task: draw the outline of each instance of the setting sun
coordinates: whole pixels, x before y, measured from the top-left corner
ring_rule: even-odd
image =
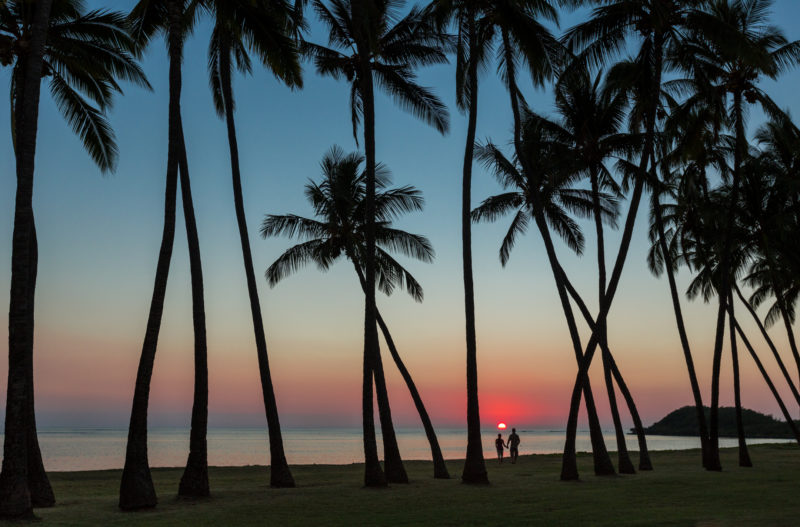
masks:
[[[500,422],[499,424],[498,422],[497,428],[500,430],[505,430],[507,426],[504,422]]]

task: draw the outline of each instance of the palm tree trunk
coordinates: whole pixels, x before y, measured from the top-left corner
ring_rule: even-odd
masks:
[[[642,422],[633,398],[608,346],[607,343],[601,343],[601,349],[604,354],[608,356],[608,361],[611,372],[627,404],[631,417],[633,421],[639,447],[639,470],[654,470],[649,456],[649,452]],[[591,315],[589,310],[585,303],[574,288],[566,275],[562,271],[562,276],[564,279],[567,290],[582,313],[587,324],[592,332],[597,331],[595,322]]]
[[[610,364],[610,356],[608,352],[607,335],[607,323],[599,328],[599,337],[601,348],[604,375],[615,432],[618,451],[618,464],[620,473],[635,474],[635,469],[630,459],[627,447],[617,404]],[[598,280],[598,297],[600,305],[605,303],[606,277],[604,234],[599,199],[599,185],[596,167],[591,173],[591,187],[595,227],[597,240]]]
[[[449,479],[449,474],[432,424],[426,409],[408,369],[405,366],[396,348],[395,344],[387,326],[378,310],[376,310],[376,318],[393,359],[406,384],[424,427],[425,432],[431,448],[435,479]],[[355,255],[348,250],[347,255],[353,264],[362,289],[366,292],[366,283],[361,269],[356,263]]]
[[[410,374],[400,357],[388,328],[378,310],[377,315],[377,321],[395,363],[405,382],[422,422],[431,449],[431,453],[434,467],[434,478],[439,479],[449,479],[450,477],[442,453],[440,446],[431,421],[420,395]]]
[[[179,485],[178,495],[182,497],[207,497],[210,493],[208,477],[207,448],[208,404],[208,384],[207,339],[205,318],[203,276],[198,234],[191,191],[189,171],[182,122],[179,121],[180,139],[180,148],[179,177],[189,252],[193,313],[195,382],[190,434],[190,450],[186,466]]]
[[[489,484],[482,450],[481,439],[478,389],[477,355],[471,237],[471,186],[473,155],[477,121],[478,101],[477,58],[477,38],[475,24],[475,14],[470,7],[467,14],[468,20],[469,58],[467,80],[469,88],[468,124],[463,167],[462,194],[462,249],[464,292],[465,296],[467,407],[467,449],[465,462],[462,474],[462,482],[473,484]]]
[[[164,224],[157,266],[153,293],[137,375],[129,428],[125,462],[121,482],[119,507],[124,510],[132,510],[156,507],[157,499],[148,462],[147,449],[147,417],[150,385],[161,322],[165,295],[174,239],[177,190],[181,135],[180,124],[180,111],[182,44],[182,17],[181,8],[177,0],[171,0],[168,5],[169,13],[168,45],[169,49],[169,122]]]
[[[375,220],[375,175],[376,167],[374,97],[372,73],[370,61],[368,8],[359,1],[352,4],[354,22],[357,26],[356,31],[359,65],[358,79],[363,105],[365,161],[366,165],[365,218],[365,277],[367,289],[365,293],[364,352],[362,395],[362,413],[363,437],[365,453],[365,486],[370,487],[386,486],[386,479],[378,459],[374,420],[372,380],[379,354],[376,318],[375,281],[375,249],[376,243]]]
[[[783,401],[760,360],[735,318],[734,319],[734,324],[739,335],[757,366],[780,408],[798,444],[800,444],[800,432],[788,411]]]
[[[707,468],[710,464],[709,449],[709,437],[702,397],[682,313],[680,298],[674,274],[674,263],[668,250],[662,212],[658,194],[654,193],[652,198],[655,220],[659,238],[659,245],[664,261],[664,267],[668,280],[675,319],[687,369],[694,401],[701,443],[702,466]]]
[[[741,177],[741,169],[746,143],[746,139],[743,120],[743,105],[741,90],[733,92],[733,109],[735,128],[735,141],[733,175],[731,184],[732,188],[726,228],[722,234],[724,238],[723,251],[720,262],[721,282],[718,296],[719,305],[713,354],[711,396],[709,450],[709,464],[706,468],[710,470],[721,470],[721,464],[719,460],[719,435],[718,424],[719,380],[721,365],[722,346],[724,337],[724,322],[728,297],[726,293],[730,287],[730,254],[732,246],[732,231],[739,191],[739,184]]]
[[[743,305],[745,306],[760,330],[774,356],[785,379],[798,405],[800,405],[800,393],[792,380],[790,375],[774,343],[770,337],[760,319],[750,303],[746,300],[738,286],[734,283],[734,289]]]
[[[3,461],[0,476],[0,519],[32,517],[32,498],[29,486],[29,449],[36,448],[30,442],[32,407],[32,361],[33,353],[35,272],[37,261],[33,208],[32,203],[35,155],[42,68],[52,0],[39,0],[36,4],[30,35],[28,52],[23,71],[24,83],[21,89],[22,98],[17,100],[18,116],[16,162],[17,187],[15,201],[9,317],[9,354]]]
[[[384,469],[388,483],[397,483],[408,484],[409,480],[402,461],[393,425],[390,406],[380,353],[377,353],[375,361],[374,375],[378,406],[378,410],[384,449]]]
[[[296,486],[285,456],[276,400],[272,383],[263,321],[257,287],[244,207],[237,138],[233,109],[234,105],[231,76],[230,48],[221,50],[221,80],[230,153],[234,200],[237,221],[252,317],[262,392],[268,428],[270,459],[270,483],[272,487],[286,488]]]
[[[740,383],[737,343],[734,321],[734,309],[732,292],[728,291],[729,298],[728,302],[729,306],[729,325],[730,341],[732,360],[736,418],[738,442],[739,464],[740,467],[752,467],[752,462],[749,455],[745,438],[742,414]]]
[[[563,270],[558,262],[553,243],[547,225],[538,209],[534,217],[543,239],[566,320],[577,361],[581,370],[583,355],[582,357],[580,339],[569,299],[567,295],[563,277]],[[592,444],[595,475],[612,475],[616,473],[602,437],[602,432],[597,415],[587,371],[583,371],[584,375],[579,377],[577,388],[577,402],[579,406],[582,391],[586,402]],[[562,480],[578,480],[575,441],[575,436],[570,437],[568,428],[564,454],[565,464],[574,470],[565,474],[562,465]],[[573,392],[573,398],[571,402],[575,402],[576,392]],[[576,435],[576,428],[572,433]]]

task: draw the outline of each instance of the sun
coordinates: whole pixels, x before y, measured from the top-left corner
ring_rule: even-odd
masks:
[[[498,422],[497,428],[500,430],[504,430],[508,427],[507,426],[504,422],[500,422],[499,424]]]

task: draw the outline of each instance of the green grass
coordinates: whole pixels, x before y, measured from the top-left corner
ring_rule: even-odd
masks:
[[[420,461],[406,462],[412,483],[378,490],[361,488],[362,465],[309,465],[292,467],[298,489],[270,489],[266,467],[219,467],[210,469],[213,498],[195,501],[175,499],[181,469],[154,469],[153,474],[160,502],[156,510],[122,513],[116,508],[120,470],[50,474],[58,502],[54,508],[35,511],[47,525],[213,525],[217,527],[246,524],[271,525],[516,525],[799,525],[800,453],[795,445],[760,445],[750,447],[755,469],[738,468],[736,449],[722,450],[723,473],[708,473],[699,467],[699,451],[656,452],[652,455],[655,471],[626,476],[598,478],[592,475],[590,455],[579,455],[582,482],[566,483],[559,482],[560,456],[522,456],[516,465],[487,460],[491,486],[470,486],[459,483],[461,461],[447,462],[453,480],[433,480],[431,463]]]

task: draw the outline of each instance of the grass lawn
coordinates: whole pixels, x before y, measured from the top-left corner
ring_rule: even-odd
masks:
[[[590,455],[582,454],[578,460],[583,482],[567,483],[559,482],[560,457],[556,455],[522,456],[516,465],[487,460],[491,486],[468,486],[460,483],[461,461],[448,461],[452,480],[433,480],[431,462],[411,461],[406,464],[412,483],[379,490],[362,488],[362,465],[311,465],[291,467],[299,488],[271,490],[266,467],[217,467],[209,469],[213,497],[200,501],[179,500],[175,497],[182,469],[154,469],[153,474],[160,501],[157,509],[133,513],[121,513],[116,506],[120,470],[54,473],[50,474],[58,502],[54,508],[35,511],[46,525],[213,525],[219,527],[244,524],[273,525],[510,525],[800,525],[800,451],[795,445],[761,445],[750,447],[755,468],[738,468],[736,449],[722,450],[723,473],[708,473],[699,467],[699,451],[653,452],[654,471],[635,475],[599,478],[592,475]]]

